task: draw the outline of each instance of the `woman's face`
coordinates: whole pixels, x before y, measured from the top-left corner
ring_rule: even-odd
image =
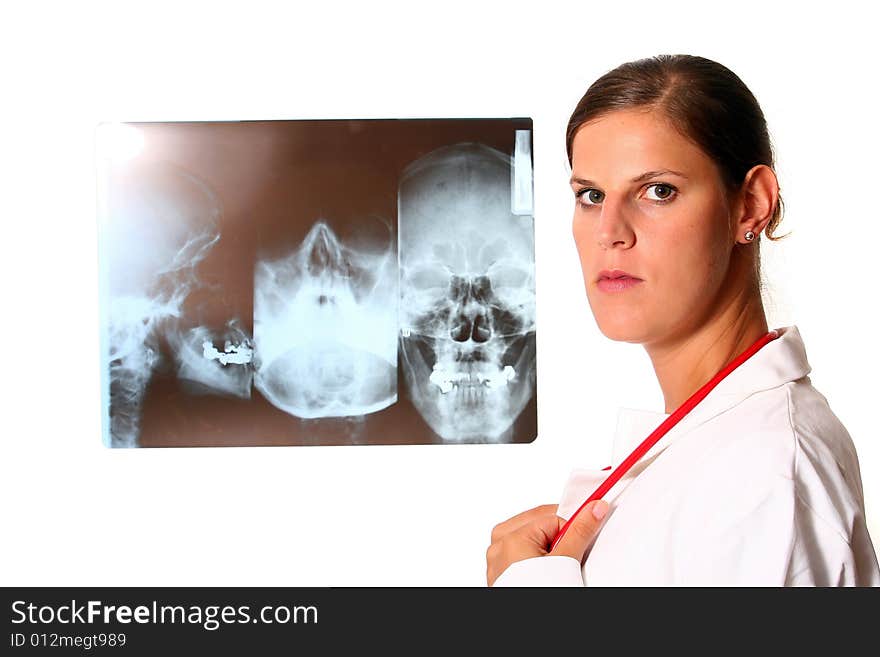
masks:
[[[719,295],[730,286],[730,260],[735,238],[727,196],[719,170],[711,159],[654,111],[618,110],[581,126],[573,140],[571,185],[576,197],[573,232],[581,263],[588,300],[601,332],[610,339],[638,343],[659,342],[685,335],[706,321],[718,304]],[[640,280],[600,280],[602,270],[620,270]]]

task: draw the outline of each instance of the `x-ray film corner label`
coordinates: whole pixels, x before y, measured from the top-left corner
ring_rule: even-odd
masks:
[[[512,194],[511,203],[512,215],[526,215],[531,216],[533,212],[533,179],[531,149],[531,130],[517,130],[515,136],[515,142],[512,175],[511,194]]]

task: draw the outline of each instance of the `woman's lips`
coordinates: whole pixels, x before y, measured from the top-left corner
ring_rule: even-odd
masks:
[[[601,290],[607,292],[620,292],[631,288],[643,282],[642,280],[629,277],[620,277],[622,278],[606,279],[600,279],[597,284],[597,287]]]
[[[603,272],[597,283],[597,287],[604,292],[621,292],[630,289],[643,282],[641,279],[630,276],[617,271],[611,272]]]

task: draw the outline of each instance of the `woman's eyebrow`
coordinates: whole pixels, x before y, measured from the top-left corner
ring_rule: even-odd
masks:
[[[662,170],[649,171],[642,174],[631,180],[631,182],[641,182],[648,179],[668,175],[673,175],[687,179],[687,176],[680,172],[669,169],[660,169]]]
[[[682,178],[687,179],[686,175],[677,171],[669,169],[660,169],[643,173],[631,180],[632,183],[642,182],[649,179],[666,175],[674,175]],[[597,186],[595,182],[585,179],[572,176],[570,180],[570,185],[576,183],[585,186]]]

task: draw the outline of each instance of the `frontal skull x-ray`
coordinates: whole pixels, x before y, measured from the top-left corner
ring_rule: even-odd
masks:
[[[533,217],[512,212],[512,157],[476,142],[439,148],[414,162],[403,173],[399,188],[398,211],[400,255],[401,363],[409,397],[432,430],[447,441],[507,441],[518,416],[535,392],[535,302]]]

